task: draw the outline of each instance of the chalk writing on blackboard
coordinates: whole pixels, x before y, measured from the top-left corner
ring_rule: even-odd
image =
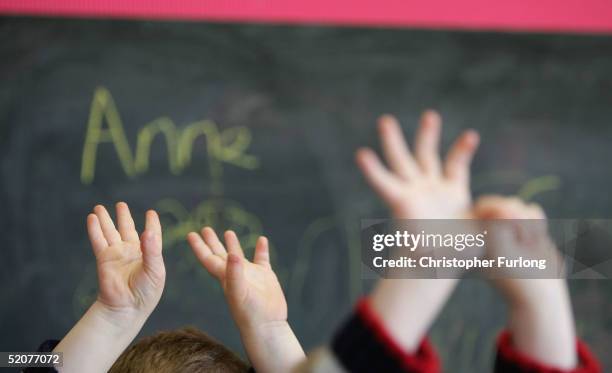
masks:
[[[102,144],[113,144],[124,174],[130,178],[148,172],[151,145],[156,136],[160,135],[164,137],[167,148],[169,170],[173,175],[178,175],[191,164],[194,141],[204,135],[206,142],[206,149],[212,179],[218,190],[224,162],[248,170],[256,169],[259,164],[258,158],[247,152],[252,140],[250,129],[244,126],[231,127],[221,130],[215,122],[206,119],[190,123],[179,129],[169,117],[157,118],[141,127],[138,133],[135,151],[132,151],[125,133],[123,123],[111,93],[105,87],[100,87],[95,90],[92,100],[83,149],[80,178],[83,184],[90,184],[95,177],[98,147]]]

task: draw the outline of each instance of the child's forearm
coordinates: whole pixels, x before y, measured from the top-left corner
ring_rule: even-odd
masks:
[[[254,369],[259,373],[292,372],[305,358],[305,353],[287,321],[268,323],[264,325],[244,326],[240,328],[241,337],[249,359],[253,365]]]
[[[525,354],[544,364],[563,369],[571,369],[577,365],[576,338],[570,299],[566,285],[563,280],[549,279],[538,279],[534,280],[520,280],[530,282],[531,287],[540,290],[532,292],[534,296],[526,296],[521,299],[511,299],[509,327],[515,348]]]
[[[107,372],[125,349],[137,335],[150,313],[141,313],[113,311],[96,301],[56,347],[53,352],[63,352],[63,366],[58,368],[58,371],[67,373],[76,372]]]
[[[396,342],[408,352],[412,353],[416,351],[432,323],[457,284],[457,279],[388,279],[380,281],[370,296],[372,307]]]

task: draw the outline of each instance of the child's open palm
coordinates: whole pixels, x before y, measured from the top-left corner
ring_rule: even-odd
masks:
[[[118,230],[115,226],[106,209],[100,205],[96,206],[93,213],[88,216],[87,223],[89,237],[96,257],[99,287],[98,301],[112,310],[124,311],[135,310],[141,311],[145,310],[150,312],[155,308],[161,296],[165,281],[165,270],[162,254],[162,242],[160,221],[156,213],[152,210],[147,212],[146,217],[145,229],[140,238],[137,232],[127,204],[120,202],[116,206]]]
[[[414,219],[452,219],[464,217],[470,209],[471,199],[469,188],[470,163],[479,141],[477,133],[471,130],[467,131],[453,143],[443,166],[440,158],[438,148],[441,129],[441,121],[437,112],[427,111],[422,116],[420,126],[416,138],[414,154],[409,150],[398,122],[394,117],[388,115],[381,117],[379,127],[382,149],[388,166],[386,168],[371,149],[360,149],[357,154],[357,162],[369,183],[390,207],[395,218]]]
[[[187,239],[197,258],[210,274],[219,280],[222,286],[233,316],[237,323],[241,325],[262,325],[267,323],[282,322],[287,321],[287,304],[280,284],[270,264],[268,241],[265,237],[259,237],[255,249],[254,257],[252,262],[246,259],[236,234],[232,231],[225,231],[225,247],[220,241],[213,229],[207,227],[201,230],[201,235],[193,232],[188,235]]]

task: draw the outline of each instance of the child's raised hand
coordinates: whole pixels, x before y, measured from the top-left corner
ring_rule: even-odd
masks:
[[[220,241],[213,229],[207,227],[202,229],[201,235],[194,232],[188,234],[187,239],[197,258],[210,274],[215,276],[222,286],[233,317],[239,329],[247,354],[257,372],[290,372],[305,357],[304,352],[287,321],[287,304],[280,284],[270,264],[268,241],[265,237],[258,237],[252,262],[246,259],[236,234],[232,231],[225,231],[225,247]]]
[[[221,284],[235,321],[239,327],[259,327],[268,323],[287,322],[287,304],[281,286],[270,264],[268,241],[264,236],[260,237],[256,244],[253,262],[246,259],[236,234],[232,231],[226,231],[224,235],[225,241],[225,246],[220,241],[213,229],[207,227],[201,230],[201,236],[193,231],[186,237],[197,258],[210,274],[214,276]]]
[[[90,241],[96,258],[99,288],[98,298],[53,350],[63,353],[63,365],[59,371],[68,373],[77,372],[107,372],[125,349],[134,339],[159,301],[165,282],[165,270],[162,254],[161,226],[157,214],[153,211],[147,211],[145,230],[140,238],[138,234],[126,203],[121,202],[116,205],[118,230],[104,207],[99,204],[87,218],[87,228]]]
[[[165,268],[162,256],[162,237],[161,226],[158,216],[155,211],[150,210],[146,214],[145,230],[140,237],[136,229],[128,207],[126,203],[121,202],[116,205],[117,223],[117,229],[106,209],[100,205],[96,206],[93,213],[88,216],[87,221],[88,234],[96,257],[99,287],[98,302],[112,311],[128,312],[133,311],[151,313],[161,297],[165,281]]]
[[[515,348],[541,363],[565,370],[572,370],[577,364],[575,329],[569,294],[565,280],[558,278],[547,278],[537,279],[521,278],[515,273],[513,277],[503,273],[493,281],[506,297],[509,307],[509,328]],[[548,233],[545,214],[539,206],[534,204],[527,204],[519,199],[499,196],[482,196],[474,204],[473,213],[475,219],[511,219],[517,221],[505,223],[498,223],[490,229],[487,250],[489,257],[508,256],[513,257],[533,255],[547,260],[547,266],[554,268],[562,268],[561,259]],[[521,219],[530,219],[522,224]]]
[[[265,237],[259,237],[255,249],[253,261],[246,259],[236,234],[230,230],[225,232],[225,247],[220,241],[213,229],[207,227],[201,230],[201,235],[194,232],[188,234],[187,239],[197,258],[210,274],[216,278],[222,286],[234,320],[239,328],[242,340],[248,356],[256,371],[264,373],[271,372],[290,372],[306,355],[287,321],[288,313],[286,300],[279,282],[270,265],[268,241]]]
[[[469,130],[463,133],[452,146],[443,165],[440,159],[438,148],[441,129],[441,118],[435,111],[426,111],[422,116],[416,138],[414,154],[409,150],[398,122],[394,117],[386,115],[379,119],[379,130],[384,156],[387,163],[387,168],[370,148],[360,149],[357,153],[357,162],[368,182],[390,207],[395,218],[418,219],[446,219],[461,218],[469,213],[471,198],[469,188],[469,170],[471,161],[479,142],[479,136],[475,131]]]
[[[474,131],[466,131],[453,144],[443,165],[440,159],[438,147],[441,129],[441,119],[435,111],[427,111],[422,115],[416,137],[414,152],[410,151],[402,133],[401,127],[395,118],[387,115],[379,119],[379,133],[383,152],[387,165],[385,166],[371,149],[360,149],[356,155],[357,162],[368,182],[390,208],[395,219],[454,219],[468,217],[471,209],[471,198],[469,188],[469,170],[471,161],[479,142],[478,134]],[[398,281],[384,280],[380,281],[370,296],[373,308],[396,341],[407,351],[415,351],[429,327],[454,289],[457,279],[416,279],[408,281]]]
[[[508,197],[491,195],[478,198],[474,204],[473,210],[474,218],[482,220],[501,220],[488,225],[488,240],[486,256],[496,261],[498,257],[515,258],[521,257],[547,260],[547,269],[543,276],[560,276],[561,258],[548,233],[546,217],[541,207],[536,204],[528,204],[516,197]],[[545,293],[551,290],[558,292],[560,288],[565,288],[565,282],[555,278],[535,281],[520,277],[522,272],[518,269],[501,269],[497,267],[494,270],[500,273],[492,273],[496,285],[500,288],[511,304],[524,304],[539,301]],[[502,220],[508,221],[503,224]]]

